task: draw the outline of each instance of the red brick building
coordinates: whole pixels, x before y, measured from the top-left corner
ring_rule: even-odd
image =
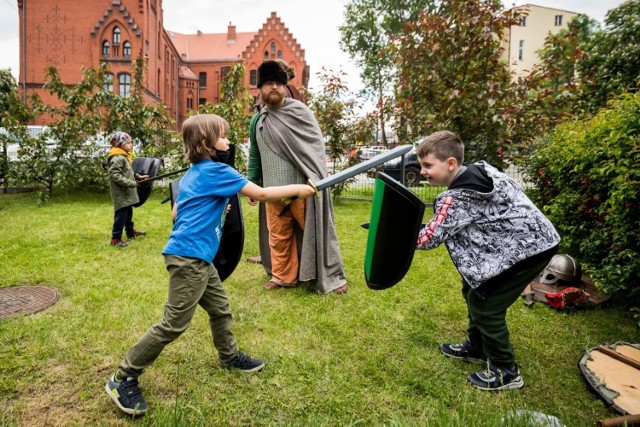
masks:
[[[20,65],[19,86],[24,97],[36,91],[46,104],[56,102],[42,88],[45,81],[45,66],[52,65],[56,66],[64,83],[73,84],[81,80],[81,67],[97,67],[103,62],[109,64],[113,77],[105,83],[107,87],[122,96],[128,96],[131,85],[133,60],[141,55],[147,60],[147,73],[145,81],[145,98],[150,103],[161,102],[167,106],[173,119],[180,125],[188,111],[205,102],[215,103],[219,101],[220,82],[234,63],[241,62],[246,66],[245,85],[256,96],[257,67],[263,60],[281,58],[294,69],[296,76],[293,85],[308,86],[309,69],[305,59],[305,52],[274,11],[256,32],[236,32],[236,26],[229,24],[226,33],[204,34],[182,34],[164,29],[162,0],[86,0],[82,1],[18,0],[20,31]]]

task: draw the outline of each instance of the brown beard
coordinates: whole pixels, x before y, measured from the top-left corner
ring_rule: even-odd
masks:
[[[263,100],[266,105],[270,107],[273,107],[281,105],[284,99],[284,95],[277,91],[272,91],[274,90],[267,92],[267,94],[263,96]]]

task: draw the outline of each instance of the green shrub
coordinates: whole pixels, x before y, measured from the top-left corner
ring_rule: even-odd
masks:
[[[603,289],[637,301],[640,293],[640,257],[638,243],[640,232],[640,93],[626,94],[589,119],[558,126],[551,134],[548,141],[534,151],[524,166],[535,188],[530,195],[554,223],[562,237],[561,250],[578,258],[581,262],[586,273]]]

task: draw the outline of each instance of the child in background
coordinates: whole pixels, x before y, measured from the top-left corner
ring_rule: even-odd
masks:
[[[467,380],[477,388],[491,391],[520,388],[524,385],[511,343],[506,322],[507,309],[517,300],[524,289],[545,267],[558,249],[560,238],[552,224],[534,205],[515,182],[484,161],[464,166],[464,146],[459,137],[447,130],[430,135],[418,146],[417,155],[422,166],[421,173],[431,185],[444,186],[449,188],[437,197],[434,204],[434,217],[419,233],[418,248],[431,249],[445,243],[452,259],[462,277],[462,293],[468,308],[468,319],[467,339],[461,344],[440,344],[440,350],[445,356],[487,365],[487,370],[469,375]]]
[[[181,179],[177,198],[172,214],[175,221],[168,241],[163,252],[169,276],[168,297],[162,320],[151,327],[127,353],[116,371],[107,382],[106,391],[120,409],[129,414],[140,415],[148,409],[138,384],[138,378],[157,358],[165,346],[177,339],[188,328],[198,304],[208,313],[213,342],[218,354],[220,366],[227,369],[236,369],[243,372],[254,372],[262,370],[266,364],[239,351],[235,338],[231,330],[232,318],[227,295],[217,271],[212,262],[218,250],[223,228],[224,215],[230,198],[239,192],[252,199],[267,202],[289,197],[309,198],[315,190],[306,184],[262,188],[250,182],[225,162],[228,156],[229,142],[226,136],[229,130],[229,124],[219,116],[211,114],[200,114],[188,118],[183,125],[184,156],[192,165]]]
[[[138,185],[137,180],[147,179],[148,176],[134,173],[131,164],[132,139],[128,133],[122,132],[115,132],[108,137],[112,148],[109,153],[107,162],[111,196],[114,207],[114,221],[112,231],[111,246],[125,247],[129,244],[122,239],[123,229],[126,231],[127,237],[131,239],[146,235],[146,232],[135,230],[133,220],[133,205],[139,202],[138,194],[136,189]]]

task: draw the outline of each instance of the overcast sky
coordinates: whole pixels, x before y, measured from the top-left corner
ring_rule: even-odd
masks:
[[[311,66],[311,80],[310,84],[312,91],[318,84],[315,75],[324,67],[335,71],[342,70],[347,73],[346,83],[353,92],[361,89],[358,70],[348,56],[340,50],[338,27],[343,24],[343,9],[350,0],[163,0],[165,29],[183,33],[194,33],[199,30],[205,33],[218,33],[225,32],[230,21],[235,26],[238,32],[250,32],[257,31],[274,10],[305,50],[307,63]],[[18,8],[16,0],[0,0],[0,68],[10,68],[17,80],[19,70]],[[622,0],[537,0],[532,2],[516,1],[515,5],[530,3],[586,14],[602,22],[607,11],[622,3]],[[506,7],[511,7],[515,3],[503,1]]]

